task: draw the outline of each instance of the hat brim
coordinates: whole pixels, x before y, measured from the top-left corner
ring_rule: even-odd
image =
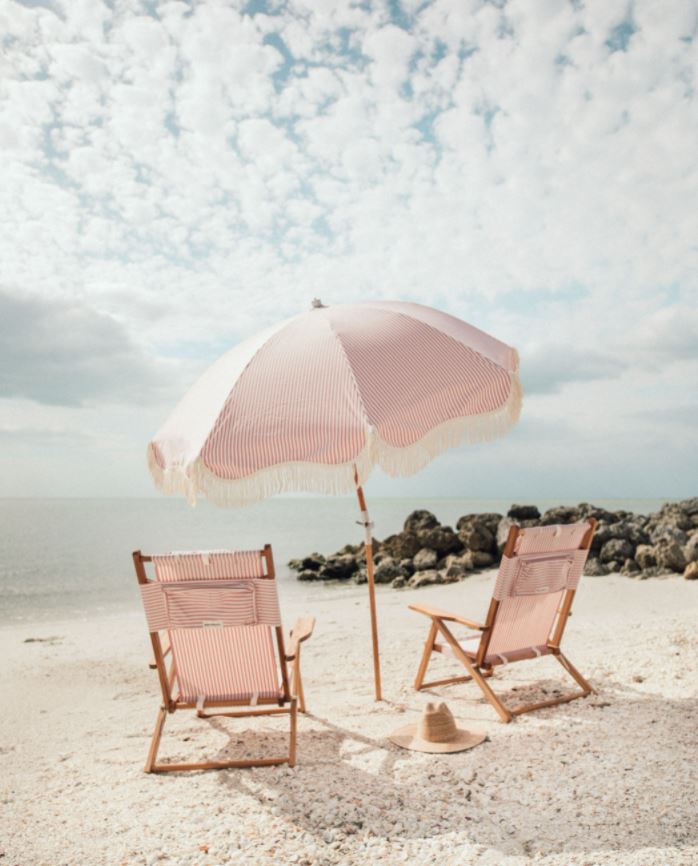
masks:
[[[486,738],[486,733],[457,729],[454,738],[447,742],[434,742],[423,739],[417,736],[418,724],[412,724],[398,730],[389,736],[389,740],[399,747],[407,749],[429,753],[449,753],[467,750],[481,744]]]

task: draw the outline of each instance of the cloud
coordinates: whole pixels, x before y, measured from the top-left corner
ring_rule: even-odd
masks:
[[[626,363],[619,359],[591,348],[584,349],[562,344],[548,344],[531,348],[523,352],[521,358],[521,377],[525,393],[530,395],[556,393],[570,383],[588,382],[618,378],[626,368]]]
[[[308,306],[313,295],[334,304],[372,297],[400,297],[433,304],[470,320],[520,348],[525,388],[538,401],[589,403],[603,390],[606,410],[597,423],[622,425],[642,400],[655,403],[662,388],[689,388],[698,324],[691,313],[698,287],[695,74],[696,11],[682,0],[583,3],[483,3],[479,0],[354,4],[339,0],[233,4],[158,2],[142,5],[53,2],[5,5],[0,12],[0,193],[3,203],[0,267],[4,304],[24,335],[21,343],[10,334],[0,392],[71,404],[165,399],[166,358],[202,357]],[[194,366],[179,369],[178,382],[189,382]]]
[[[125,326],[113,318],[71,301],[19,296],[0,289],[0,398],[27,398],[41,403],[58,406],[78,406],[87,404],[116,402],[131,403],[161,399],[167,387],[164,372],[137,347]]]

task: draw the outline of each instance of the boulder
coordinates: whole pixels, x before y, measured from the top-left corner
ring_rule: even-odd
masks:
[[[394,588],[404,588],[407,584],[407,579],[404,575],[399,577],[396,577],[393,581],[391,585]]]
[[[414,588],[418,588],[422,586],[439,583],[441,582],[441,574],[435,569],[427,569],[429,570],[416,571],[408,582],[408,586]]]
[[[458,521],[455,528],[460,536],[462,530],[467,526],[472,526],[488,530],[492,536],[496,535],[497,528],[503,515],[496,513],[476,513],[462,516]]]
[[[688,563],[690,563],[698,560],[698,531],[690,536],[689,537],[688,541],[684,547],[684,555]]]
[[[676,541],[672,540],[662,539],[655,546],[656,561],[658,566],[667,570],[680,573],[684,571],[687,563],[681,545]]]
[[[438,562],[439,557],[436,551],[426,547],[419,550],[413,559],[413,566],[415,571],[421,571],[435,568]]]
[[[376,567],[374,573],[374,581],[379,584],[392,583],[397,577],[406,577],[406,573],[402,568],[399,561],[389,556],[384,556],[381,561]]]
[[[297,575],[297,579],[301,581],[309,581],[322,580],[323,578],[319,572],[314,570],[307,570],[301,570]]]
[[[607,510],[593,505],[589,503],[581,503],[576,509],[577,519],[581,520],[589,518],[594,518],[598,522],[613,523],[618,519],[616,513],[607,511]]]
[[[451,553],[460,552],[463,548],[463,543],[457,534],[456,535],[452,528],[447,526],[440,526],[432,528],[418,531],[417,536],[423,547],[434,549],[441,556]]]
[[[624,538],[612,538],[601,547],[599,558],[601,562],[607,564],[611,562],[620,560],[622,562],[633,557],[634,549],[632,544]]]
[[[589,557],[586,562],[584,567],[583,574],[590,576],[603,576],[609,573],[606,566],[602,564],[598,558],[594,557]]]
[[[684,578],[688,580],[698,580],[698,561],[693,561],[688,563],[683,573]]]
[[[496,527],[494,533],[487,524],[483,523],[469,523],[463,524],[459,530],[459,537],[465,550],[492,552],[496,547]]]
[[[496,561],[494,556],[488,552],[476,550],[478,551],[469,551],[469,559],[472,561],[474,568],[488,568],[495,564]]]
[[[544,512],[540,520],[541,525],[566,524],[575,522],[578,517],[577,508],[568,506],[558,506],[549,509]]]
[[[628,558],[623,565],[620,570],[620,574],[627,576],[633,576],[637,575],[640,571],[640,567],[634,559]]]
[[[367,576],[367,572],[365,567],[361,567],[357,572],[355,572],[352,578],[352,582],[356,584],[366,584],[368,579]],[[374,578],[375,580],[375,573]]]
[[[444,570],[447,576],[451,578],[459,579],[463,577],[474,569],[474,566],[471,555],[467,553],[463,555],[449,555],[444,562]]]
[[[516,521],[508,516],[502,518],[499,523],[497,529],[495,540],[498,552],[500,557],[506,544],[511,526],[516,525]]]
[[[634,557],[640,568],[644,570],[656,566],[657,562],[654,547],[648,544],[640,544],[636,549]]]
[[[403,533],[414,534],[421,531],[435,528],[440,525],[438,520],[433,513],[426,510],[415,510],[406,519],[403,526]]]
[[[514,521],[529,520],[538,520],[541,516],[539,509],[534,505],[518,505],[514,504],[508,511],[506,516]]]
[[[354,556],[350,554],[344,554],[342,555],[335,555],[327,558],[321,570],[322,577],[326,579],[336,579],[340,580],[350,578],[358,569],[358,565]]]
[[[405,532],[393,535],[383,540],[381,548],[382,552],[397,559],[412,559],[417,552],[424,546],[416,534]]]
[[[289,568],[298,571],[308,570],[317,572],[324,566],[326,559],[321,553],[312,553],[311,554],[301,559],[293,559],[288,562]]]
[[[405,574],[410,575],[415,571],[412,559],[406,558],[401,560],[400,561],[400,565]]]
[[[661,541],[672,541],[684,546],[688,541],[688,535],[684,530],[670,521],[662,520],[651,528],[650,533],[650,538],[652,542],[657,543]]]

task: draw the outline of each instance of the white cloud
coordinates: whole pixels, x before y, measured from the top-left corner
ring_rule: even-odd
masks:
[[[134,358],[213,351],[279,318],[306,308],[313,294],[335,302],[370,296],[401,296],[434,304],[483,326],[519,347],[534,384],[526,410],[547,420],[570,401],[605,401],[599,427],[618,430],[642,400],[667,408],[667,392],[677,407],[693,373],[697,259],[695,66],[697,11],[679,0],[577,4],[510,2],[504,5],[448,0],[401,3],[402,15],[391,16],[388,7],[305,0],[266,5],[268,14],[248,14],[243,4],[162,2],[148,6],[72,0],[47,7],[8,2],[0,13],[6,47],[0,60],[0,195],[4,204],[0,251],[0,279],[19,297],[43,298],[119,322]]]

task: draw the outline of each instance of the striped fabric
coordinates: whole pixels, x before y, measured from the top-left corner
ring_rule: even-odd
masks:
[[[499,603],[494,625],[488,646],[488,659],[531,648],[545,651],[545,647],[552,633],[561,601],[566,590],[576,589],[588,555],[588,550],[580,550],[579,546],[589,528],[587,522],[562,526],[550,526],[525,529],[519,533],[514,557],[502,557],[493,596]]]
[[[197,382],[150,444],[150,467],[157,484],[166,492],[181,491],[193,498],[199,492],[225,504],[236,504],[286,489],[308,489],[336,492],[352,489],[354,462],[362,483],[375,462],[391,474],[410,474],[467,433],[474,439],[492,438],[516,421],[520,405],[517,353],[510,347],[453,317],[421,305],[397,302],[373,302],[316,309],[298,316],[230,351]]]
[[[265,559],[261,551],[228,552],[216,551],[205,553],[184,553],[153,556],[156,581],[141,587],[149,630],[166,628],[169,634],[181,701],[214,700],[252,700],[256,697],[277,698],[281,693],[273,628],[281,624],[275,580],[265,575]]]
[[[268,579],[242,580],[205,580],[145,584],[141,586],[141,593],[150,631],[180,628],[191,628],[230,627],[246,625],[258,625],[281,626],[275,582]]]

